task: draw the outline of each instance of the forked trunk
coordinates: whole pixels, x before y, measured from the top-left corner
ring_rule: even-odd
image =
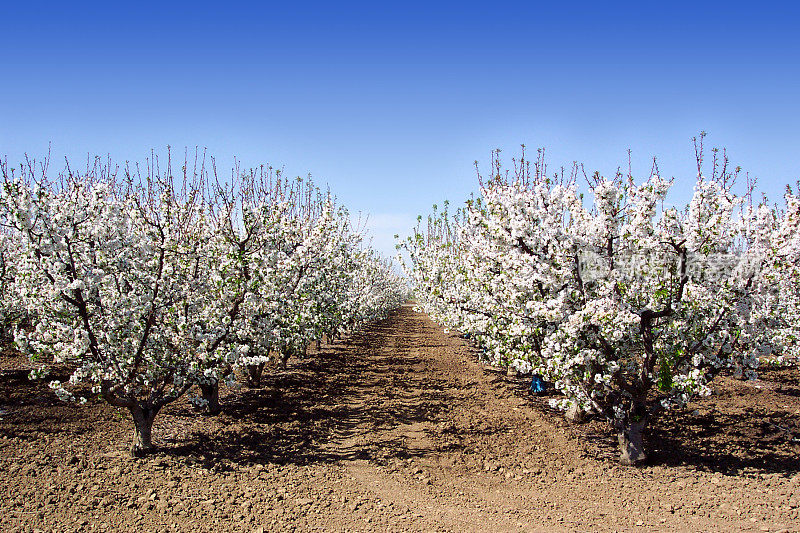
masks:
[[[247,365],[248,375],[248,385],[255,388],[260,387],[262,375],[265,364],[264,363],[260,363],[255,365]]]
[[[628,466],[638,466],[643,464],[647,459],[643,443],[643,430],[647,421],[643,419],[637,422],[629,422],[624,426],[617,428],[620,451],[620,464]]]
[[[152,428],[153,422],[160,408],[148,407],[144,408],[137,406],[129,408],[133,418],[134,424],[134,430],[133,441],[130,450],[132,457],[142,457],[153,452],[155,448],[152,443]]]
[[[199,385],[202,397],[206,400],[207,404],[206,406],[208,414],[213,415],[218,415],[221,411],[221,407],[219,401],[219,382],[215,380],[210,384],[201,384]]]

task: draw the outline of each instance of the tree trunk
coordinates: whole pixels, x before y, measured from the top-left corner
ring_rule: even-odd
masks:
[[[318,339],[315,341],[316,345],[316,350],[317,352],[321,351],[321,339]]]
[[[248,385],[251,387],[258,388],[261,384],[261,380],[264,367],[264,363],[260,363],[256,365],[247,365],[248,375]]]
[[[588,417],[586,412],[575,403],[566,411],[565,416],[566,420],[574,424],[580,424],[586,421]]]
[[[637,422],[629,422],[624,426],[617,429],[620,452],[620,464],[628,466],[638,466],[643,464],[647,458],[644,448],[643,441],[643,430],[646,424],[646,420],[644,418]]]
[[[143,408],[137,405],[137,406],[129,408],[133,418],[134,424],[134,430],[133,441],[130,450],[132,457],[142,457],[156,450],[151,439],[153,421],[160,408],[147,407]]]
[[[280,355],[280,364],[281,368],[286,369],[288,364],[288,361],[290,357],[290,352],[287,348],[287,350],[282,351]]]
[[[221,411],[221,407],[219,401],[219,382],[215,380],[210,384],[199,384],[202,396],[207,402],[208,415],[218,415]]]

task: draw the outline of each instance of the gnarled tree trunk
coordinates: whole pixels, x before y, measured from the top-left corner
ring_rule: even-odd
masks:
[[[129,408],[133,418],[134,424],[134,434],[130,452],[133,457],[141,457],[153,452],[155,449],[151,439],[152,429],[153,422],[160,408],[158,407],[142,407],[137,405]]]
[[[256,365],[247,365],[248,377],[248,385],[255,388],[260,387],[263,370],[265,365],[264,363],[260,363]]]
[[[211,415],[218,415],[221,411],[221,407],[219,401],[219,382],[215,379],[213,383],[207,384],[201,383],[199,386],[202,396],[207,402],[207,412]]]
[[[636,421],[628,421],[626,424],[620,425],[617,429],[618,440],[620,449],[620,464],[628,466],[638,466],[644,464],[647,458],[644,448],[643,441],[643,431],[646,424],[646,418]]]

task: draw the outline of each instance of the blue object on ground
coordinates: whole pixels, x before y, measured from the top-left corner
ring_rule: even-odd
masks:
[[[531,391],[537,393],[546,391],[546,385],[544,381],[540,375],[533,375],[531,384],[530,389]]]

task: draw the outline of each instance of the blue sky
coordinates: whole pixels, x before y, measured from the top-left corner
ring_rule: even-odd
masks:
[[[551,169],[578,160],[590,169],[611,175],[632,149],[634,172],[645,176],[655,155],[663,174],[676,177],[676,201],[691,190],[694,164],[691,137],[708,130],[708,144],[726,147],[733,162],[758,177],[761,188],[777,199],[784,185],[800,178],[800,103],[800,37],[800,8],[782,3],[762,2],[741,7],[738,3],[558,3],[336,3],[292,2],[251,4],[240,2],[148,4],[14,2],[4,4],[0,48],[0,153],[14,163],[26,154],[42,156],[51,142],[55,160],[85,161],[87,153],[109,155],[116,160],[144,160],[152,149],[206,147],[223,169],[231,166],[236,155],[245,166],[268,162],[292,175],[312,174],[317,182],[326,183],[353,212],[369,213],[375,246],[387,254],[393,253],[393,234],[405,232],[434,202],[463,200],[476,186],[473,161],[487,165],[491,149],[500,147],[509,158],[521,145],[546,148]]]

